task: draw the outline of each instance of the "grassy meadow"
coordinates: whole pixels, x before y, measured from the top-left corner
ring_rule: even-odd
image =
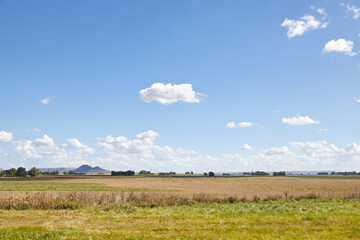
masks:
[[[259,177],[194,177],[112,177],[108,176],[48,177],[33,178],[4,178],[0,180],[0,239],[180,239],[360,239],[360,177],[323,176]]]

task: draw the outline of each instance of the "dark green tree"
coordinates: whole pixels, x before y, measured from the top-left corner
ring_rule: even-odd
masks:
[[[210,172],[208,173],[209,177],[214,177],[215,175],[215,173],[214,172]]]
[[[26,169],[22,167],[19,167],[16,172],[16,176],[21,177],[26,177],[26,173],[27,175],[26,170]]]

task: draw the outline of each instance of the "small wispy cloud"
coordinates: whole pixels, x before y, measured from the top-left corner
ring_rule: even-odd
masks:
[[[243,145],[238,148],[241,150],[245,150],[249,151],[253,149],[252,148],[250,145],[246,144]]]
[[[226,125],[227,128],[235,128],[240,127],[238,128],[250,127],[254,125],[255,125],[255,123],[249,122],[241,122],[236,124],[235,122],[228,122]]]
[[[45,104],[49,104],[52,98],[53,97],[47,97],[42,99],[41,99],[40,103]]]
[[[323,128],[319,129],[319,131],[320,135],[322,133],[328,132],[328,129],[326,128]]]
[[[360,103],[360,96],[356,97],[354,97],[354,99],[356,103]]]
[[[351,17],[354,19],[358,19],[360,15],[360,8],[358,8],[354,5],[347,4],[346,7],[348,12],[352,13],[353,16]]]

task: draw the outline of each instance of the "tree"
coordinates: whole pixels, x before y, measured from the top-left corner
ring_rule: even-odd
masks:
[[[214,172],[210,172],[208,173],[209,177],[214,177],[215,175],[215,173]]]
[[[31,177],[35,177],[39,175],[40,174],[40,170],[34,167],[29,170],[29,174]]]
[[[16,176],[21,177],[26,177],[26,169],[22,167],[19,167],[16,172]]]
[[[285,171],[282,171],[278,172],[273,172],[273,176],[286,176],[286,172]]]
[[[137,174],[142,175],[152,174],[150,171],[144,170],[142,170]]]
[[[12,177],[16,176],[17,170],[15,168],[11,168],[8,170],[6,170],[6,176],[11,177]]]

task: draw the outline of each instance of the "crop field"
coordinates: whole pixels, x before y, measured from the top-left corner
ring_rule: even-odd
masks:
[[[1,178],[0,183],[0,239],[339,239],[360,239],[360,178],[356,176],[325,176],[253,177],[140,177],[81,176],[75,177],[57,176],[59,177],[17,178]]]

